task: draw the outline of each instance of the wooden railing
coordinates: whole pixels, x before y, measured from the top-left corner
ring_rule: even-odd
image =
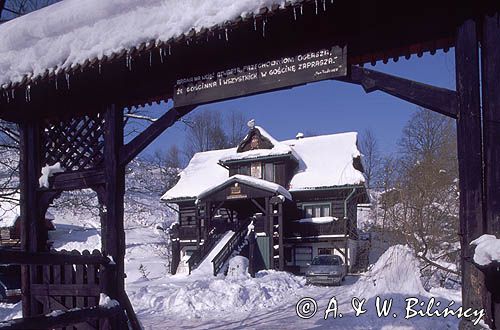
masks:
[[[230,257],[235,249],[241,246],[247,234],[248,229],[249,221],[243,223],[240,227],[216,256],[212,260],[214,272],[214,276],[216,276],[225,263]]]
[[[216,233],[214,230],[209,236],[208,234],[208,239],[204,241],[203,245],[198,246],[198,248],[190,257],[188,261],[189,271],[189,273],[197,267],[206,256],[212,249],[215,245],[218,240],[220,239],[221,235]]]

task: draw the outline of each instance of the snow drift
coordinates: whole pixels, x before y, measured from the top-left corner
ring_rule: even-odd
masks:
[[[170,277],[170,281],[160,287],[153,285],[147,287],[143,281],[134,293],[130,285],[127,290],[135,307],[142,313],[161,310],[169,314],[169,317],[182,318],[194,318],[221,315],[249,311],[276,306],[288,301],[295,291],[305,286],[305,279],[284,272],[268,271],[262,271],[257,273],[255,278],[242,276],[228,277],[211,277],[204,279],[191,280],[187,277],[180,279],[175,276]]]
[[[352,291],[354,295],[368,299],[383,294],[394,294],[413,295],[418,294],[424,296],[428,295],[421,282],[420,277],[420,270],[418,265],[418,261],[408,246],[397,245],[389,247],[386,251],[366,274],[354,286]]]

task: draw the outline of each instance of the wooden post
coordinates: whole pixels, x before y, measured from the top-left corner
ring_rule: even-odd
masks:
[[[38,122],[25,122],[20,125],[20,182],[21,198],[20,202],[21,218],[21,247],[23,251],[32,252],[43,251],[46,243],[39,240],[42,232],[42,224],[40,220],[41,215],[39,202],[38,189],[38,179],[41,174],[40,157],[40,135]],[[36,300],[31,298],[30,291],[30,285],[35,279],[36,273],[32,266],[26,265],[22,267],[22,295],[23,317],[29,317],[39,314]]]
[[[283,271],[285,267],[284,248],[284,239],[283,234],[284,236],[283,221],[283,204],[279,202],[278,207],[278,219],[279,229],[278,227],[279,233],[279,271]]]
[[[483,19],[481,56],[482,73],[483,137],[484,158],[485,206],[485,223],[481,233],[493,234],[500,239],[500,20],[499,12],[490,17],[486,15]],[[483,302],[486,313],[485,321],[492,329],[500,329],[500,293],[495,291],[486,284],[486,291]],[[486,278],[486,283],[498,283],[499,278],[493,279]],[[498,276],[498,272],[488,272],[488,276]]]
[[[255,277],[255,257],[256,239],[254,230],[252,230],[249,235],[249,272],[251,276],[251,277]]]
[[[457,31],[455,51],[456,71],[456,84],[458,96],[457,135],[459,174],[460,180],[459,184],[460,194],[460,223],[462,283],[462,303],[465,308],[483,308],[482,298],[484,291],[484,276],[472,265],[469,247],[470,242],[484,232],[483,223],[483,191],[481,121],[479,77],[479,56],[476,23],[472,20],[466,20],[458,27]],[[460,329],[471,329],[472,323],[462,319],[460,325]]]
[[[119,157],[123,143],[123,115],[122,110],[112,105],[107,108],[105,112],[104,155],[104,169],[106,178],[104,200],[104,208],[101,218],[101,225],[102,231],[101,236],[103,253],[112,257],[117,266],[111,265],[103,269],[101,285],[101,290],[113,299],[119,299],[122,292],[125,292],[124,283],[124,259],[125,253],[124,212],[125,172],[124,166],[119,164]],[[118,323],[110,322],[115,327],[119,327],[119,322]]]
[[[268,240],[269,244],[268,248],[269,254],[269,264],[268,269],[273,269],[274,267],[274,249],[273,226],[274,222],[273,207],[271,203],[270,204],[270,199],[271,198],[267,197],[265,199],[265,203],[266,215],[268,227],[267,231],[268,233]]]

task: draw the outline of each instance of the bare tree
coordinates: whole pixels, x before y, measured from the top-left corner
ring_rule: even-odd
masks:
[[[459,253],[460,249],[458,233],[458,180],[455,128],[453,122],[446,117],[420,108],[412,117],[404,129],[400,143],[400,157],[393,164],[385,163],[381,181],[386,185],[382,198],[383,220],[386,231],[392,231],[395,241],[407,244],[415,251],[416,256],[422,260],[423,265],[422,272],[430,280],[437,277],[444,283],[452,276],[459,276]]]
[[[359,145],[361,153],[363,154],[363,164],[367,187],[372,189],[372,185],[378,181],[379,177],[381,157],[380,158],[378,143],[374,133],[371,129],[366,129],[361,136]]]
[[[189,160],[196,153],[211,150],[227,148],[236,146],[243,138],[245,133],[245,120],[241,114],[233,112],[224,117],[221,112],[212,110],[205,110],[200,112],[195,113],[189,117],[187,128],[186,156]]]

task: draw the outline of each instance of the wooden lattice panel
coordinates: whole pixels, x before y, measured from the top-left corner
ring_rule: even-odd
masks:
[[[96,167],[103,161],[104,135],[104,119],[102,114],[89,115],[62,121],[47,121],[42,130],[42,141],[43,145],[42,160],[42,166],[47,164],[52,165],[59,162],[65,170],[82,170]]]

